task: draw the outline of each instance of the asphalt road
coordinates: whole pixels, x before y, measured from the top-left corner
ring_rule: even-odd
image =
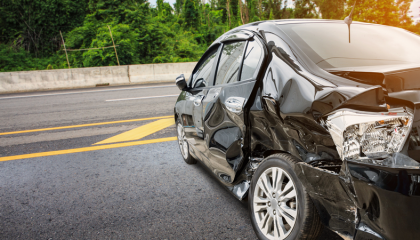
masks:
[[[123,134],[136,128],[142,131],[153,129],[152,122],[163,121],[173,114],[173,107],[179,91],[172,85],[140,85],[134,86],[112,87],[0,95],[0,239],[256,239],[250,223],[246,204],[239,202],[214,179],[201,164],[189,166],[183,162],[176,142],[167,139],[176,135],[174,125],[164,128],[133,142]],[[331,231],[325,230],[321,239],[341,239]],[[117,135],[122,136],[109,145],[97,143]],[[167,116],[163,120],[149,119]],[[6,159],[15,156],[16,161]],[[24,154],[39,154],[36,157]],[[129,144],[122,148],[121,144]],[[92,150],[96,146],[100,149]]]

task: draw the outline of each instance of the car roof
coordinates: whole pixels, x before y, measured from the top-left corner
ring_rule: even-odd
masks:
[[[258,26],[263,23],[272,23],[276,25],[300,24],[313,23],[335,23],[345,24],[344,20],[324,19],[279,19],[277,20],[269,20],[259,21],[251,23],[245,24],[243,25],[230,30],[222,35],[211,44],[212,45],[219,43],[224,39],[235,32],[242,30],[250,30],[256,32],[258,31]],[[381,26],[391,27],[393,26],[389,26],[371,23],[353,21],[352,24],[374,25]]]
[[[267,22],[271,22],[277,24],[285,24],[302,23],[311,23],[328,22],[337,22],[344,23],[344,21],[342,20],[323,19],[322,19],[280,19],[276,20],[270,20],[262,21],[259,23]]]
[[[302,23],[317,23],[321,22],[340,23],[344,23],[344,20],[334,19],[278,19],[276,20],[271,20],[259,21],[262,22],[273,22],[279,24]],[[353,21],[352,24],[356,23],[359,24],[370,24],[375,25],[386,26],[388,25],[383,25],[379,24],[364,22],[357,21]]]
[[[265,28],[268,26],[262,27],[263,23],[271,23],[272,29],[276,35],[283,33],[282,32],[280,25],[297,24],[325,23],[338,24],[345,24],[343,20],[314,19],[283,19],[279,20],[268,20],[255,22],[243,25],[233,29],[227,32],[222,35],[211,44],[209,48],[213,47],[215,44],[219,44],[226,38],[235,33],[242,32],[246,32],[253,31],[256,35],[260,35],[259,28]],[[306,55],[302,53],[300,57],[305,65],[305,69],[307,70],[316,76],[328,81],[331,84],[321,84],[321,85],[330,87],[335,86],[354,86],[368,88],[373,86],[363,84],[334,75],[325,71],[314,64]],[[283,40],[288,44],[297,52],[301,52],[300,48],[291,46],[290,44],[294,43],[292,39],[286,40],[287,36],[283,34]],[[370,25],[385,26],[385,25],[361,22],[354,21],[352,24]],[[391,27],[390,25],[385,27]]]

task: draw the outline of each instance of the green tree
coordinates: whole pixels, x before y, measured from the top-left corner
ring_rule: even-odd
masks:
[[[344,17],[344,12],[346,1],[347,0],[314,0],[314,2],[319,8],[319,10],[323,19],[343,19]]]
[[[29,52],[34,54],[39,57],[47,56],[55,52],[61,46],[60,30],[64,32],[68,31],[82,24],[86,13],[86,1],[82,0],[2,0],[0,4],[0,17],[2,42],[8,43],[16,49],[22,48]]]
[[[237,22],[238,14],[238,6],[239,4],[237,0],[229,0],[230,2],[230,7],[232,22]],[[235,25],[234,25],[235,27],[237,26]]]
[[[357,0],[357,1],[353,15],[353,20],[365,22],[374,23],[393,26],[405,26],[412,23],[412,20],[407,16],[408,10],[407,6],[413,1],[411,0]],[[349,14],[356,0],[349,0],[347,3],[346,15]]]
[[[317,18],[318,16],[318,12],[317,14],[315,2],[308,0],[296,0],[295,3],[294,18]]]
[[[182,11],[184,4],[184,0],[176,0],[175,4],[174,2],[174,7],[175,13],[176,15],[180,15],[182,12]]]
[[[266,1],[259,0],[261,1],[257,4],[261,4],[261,10],[263,11],[260,17],[261,20],[268,19],[283,19],[288,18],[290,17],[293,10],[287,9],[287,1],[279,0],[264,0]]]
[[[185,0],[183,10],[183,16],[185,20],[185,24],[187,28],[191,28],[196,29],[199,23],[199,18],[198,14],[197,1],[195,0]]]
[[[126,65],[134,63],[139,63],[138,55],[134,53],[136,53],[137,44],[135,32],[131,31],[130,26],[125,24],[118,24],[111,27],[113,37],[115,42],[119,46],[117,47],[119,61],[121,65]],[[98,49],[86,51],[82,53],[83,61],[83,66],[87,67],[98,66],[113,66],[117,65],[117,61],[114,49],[112,48],[107,48],[105,49]],[[95,37],[90,44],[90,48],[99,48],[108,46],[112,46],[112,41],[110,35],[109,30],[107,26],[103,26],[97,29]]]
[[[287,7],[288,0],[210,0],[206,2],[198,0],[177,0],[173,7],[164,0],[157,0],[156,6],[151,6],[147,0],[4,0],[0,2],[0,71],[8,71],[68,68],[59,31],[62,31],[68,49],[79,49],[98,48],[85,51],[69,51],[69,60],[72,67],[84,67],[117,65],[114,49],[104,47],[113,46],[108,27],[111,27],[118,54],[120,64],[134,64],[197,61],[212,42],[228,30],[249,22],[270,19],[299,18],[311,18],[342,19],[350,12],[355,0],[295,0],[293,9]],[[354,20],[397,26],[420,34],[420,24],[413,25],[408,13],[411,0],[358,0],[354,15]]]

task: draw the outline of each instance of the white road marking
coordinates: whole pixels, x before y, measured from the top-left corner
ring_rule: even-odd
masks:
[[[0,97],[0,100],[5,99],[27,98],[34,97],[52,96],[59,95],[77,94],[86,93],[102,92],[113,91],[132,90],[139,89],[143,89],[158,88],[175,87],[175,85],[163,85],[163,86],[143,87],[123,88],[114,89],[98,90],[85,91],[71,92],[58,93],[46,94],[33,95],[17,96],[4,97]]]
[[[179,96],[179,94],[175,94],[177,95],[170,95],[154,96],[146,97],[130,98],[118,99],[104,100],[107,102],[120,101],[135,100],[148,99],[155,98],[159,98],[170,97]]]

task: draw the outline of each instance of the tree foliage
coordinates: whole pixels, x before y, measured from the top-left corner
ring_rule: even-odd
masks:
[[[408,15],[409,8],[412,0],[349,0],[347,6],[346,13],[349,14],[355,2],[356,2],[353,19],[359,21],[394,26],[398,26],[402,27],[412,25],[412,19]]]
[[[295,3],[294,17],[297,18],[317,18],[318,16],[318,14],[316,10],[316,5],[314,1],[306,0],[296,0]]]
[[[314,3],[319,7],[319,11],[323,19],[340,19],[343,17],[346,3],[346,0],[315,0]]]
[[[240,25],[262,20],[302,18],[344,19],[350,12],[355,0],[200,0],[177,0],[173,6],[163,0],[157,0],[156,6],[151,6],[147,0],[1,0],[0,5],[0,71],[12,71],[66,68],[67,63],[61,38],[60,30],[63,34],[67,49],[92,49],[87,51],[68,51],[69,59],[71,67],[113,66],[118,64],[113,47],[105,48],[113,45],[109,30],[110,27],[117,48],[120,65],[136,64],[197,61],[212,42],[223,33]],[[402,27],[420,34],[420,24],[414,25],[408,15],[411,0],[357,0],[354,16],[354,20]]]
[[[85,16],[87,3],[85,0],[2,0],[0,4],[0,16],[1,28],[0,32],[3,41],[7,42],[17,49],[22,48],[38,57],[48,56],[52,53],[61,45],[59,31],[66,32],[82,24]]]

